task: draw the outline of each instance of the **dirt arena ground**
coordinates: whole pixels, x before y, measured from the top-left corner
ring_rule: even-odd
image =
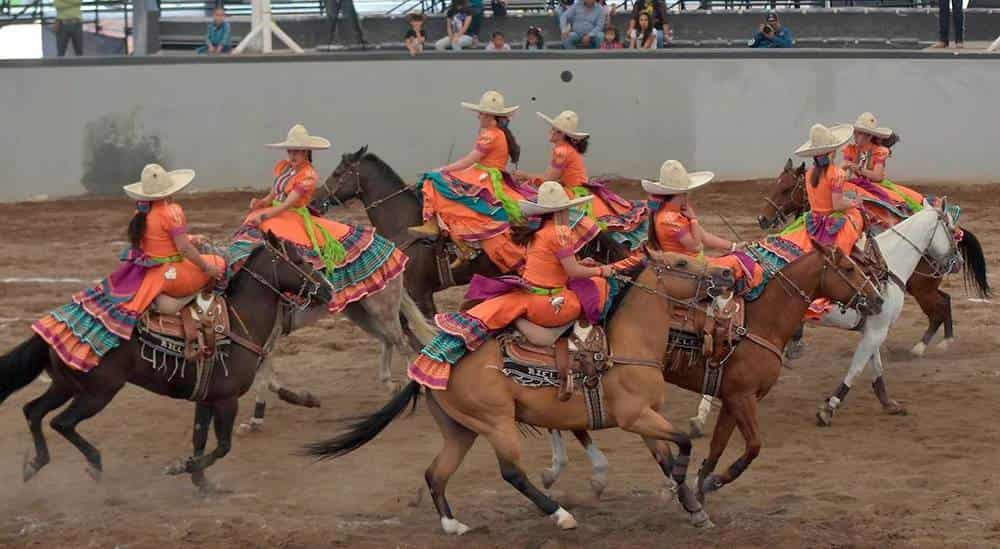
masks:
[[[286,384],[312,389],[324,401],[321,409],[300,409],[272,400],[264,432],[235,440],[233,452],[208,473],[232,494],[200,498],[186,478],[163,476],[165,464],[190,452],[193,406],[127,387],[103,414],[81,425],[81,431],[103,451],[105,481],[96,486],[85,473],[83,456],[46,426],[54,461],[29,484],[21,483],[21,462],[31,440],[19,408],[44,389],[40,382],[27,386],[0,409],[0,547],[202,547],[547,547],[983,547],[1000,545],[1000,436],[996,403],[1000,401],[1000,352],[996,304],[969,301],[960,280],[954,276],[945,287],[953,295],[958,340],[948,353],[932,347],[924,359],[911,358],[908,351],[926,323],[912,299],[886,345],[889,390],[909,407],[908,417],[883,416],[864,376],[829,430],[815,427],[814,412],[845,372],[858,335],[823,329],[808,331],[809,354],[793,363],[761,407],[764,452],[742,478],[710,499],[708,510],[718,527],[707,532],[691,528],[675,502],[662,500],[663,477],[638,438],[615,430],[594,434],[610,461],[610,485],[599,504],[588,499],[589,463],[575,443],[570,444],[570,467],[555,490],[580,523],[578,531],[562,532],[501,479],[493,453],[480,440],[448,487],[456,517],[476,529],[460,539],[443,537],[430,498],[415,501],[425,468],[439,448],[439,435],[425,408],[390,427],[377,441],[344,459],[318,464],[292,454],[304,443],[333,435],[340,417],[378,408],[387,397],[374,383],[375,343],[344,318],[333,318],[291,336],[280,345],[277,365]],[[0,206],[3,234],[0,280],[0,348],[7,349],[27,336],[30,322],[87,284],[82,282],[16,282],[23,277],[98,279],[111,270],[122,247],[130,206],[126,200],[69,200]],[[987,186],[951,186],[944,189],[964,207],[962,221],[984,241],[994,286],[1000,283],[1000,193]],[[760,234],[753,221],[763,186],[745,183],[716,186],[696,196],[700,218],[713,222],[717,212],[728,216],[747,237]],[[237,225],[250,195],[230,192],[182,197],[194,230],[221,240]],[[698,402],[696,395],[670,388],[667,418],[685,424]],[[526,463],[535,479],[550,457],[546,438],[526,439]],[[737,433],[721,463],[729,464],[743,449]],[[445,307],[455,306],[462,292],[453,289],[437,300]],[[707,441],[696,444],[692,473],[707,453]],[[244,397],[239,418],[245,422],[252,409],[252,395]],[[358,207],[336,214],[360,222],[363,214]],[[398,359],[394,371],[402,378],[405,364]]]

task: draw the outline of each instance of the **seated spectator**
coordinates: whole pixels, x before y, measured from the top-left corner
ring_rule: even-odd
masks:
[[[540,27],[529,27],[525,37],[525,50],[544,50],[544,39]]]
[[[595,0],[583,0],[582,3],[576,3],[563,13],[563,26],[562,31],[564,49],[589,48],[597,48],[602,38],[605,21],[605,9],[597,4]]]
[[[764,25],[763,23],[749,44],[750,48],[789,48],[793,47],[793,40],[791,32],[786,28],[781,25],[777,14],[772,12],[767,14]]]
[[[404,37],[404,42],[412,57],[423,51],[426,35],[423,26],[425,21],[425,17],[423,13],[410,13],[407,17],[409,28]]]
[[[231,49],[231,31],[229,22],[226,21],[226,15],[223,7],[219,6],[214,9],[213,14],[213,20],[208,26],[205,44],[197,49],[197,53],[202,54],[215,54],[228,53]]]
[[[491,37],[491,41],[487,45],[485,49],[489,51],[508,51],[511,49],[510,45],[506,43],[504,34],[499,31],[495,31]]]
[[[473,46],[477,40],[470,30],[473,20],[473,14],[469,6],[469,0],[454,0],[446,13],[448,35],[435,43],[436,50],[443,51],[449,48],[456,51]]]
[[[604,31],[604,40],[599,49],[619,49],[623,48],[623,44],[621,42],[617,28],[609,24]]]
[[[630,48],[635,49],[657,49],[657,35],[656,31],[653,27],[651,18],[649,14],[645,12],[640,12],[637,20],[637,24],[631,32],[630,39]]]
[[[632,15],[629,22],[628,33],[630,37],[637,26],[640,13],[646,13],[651,19],[653,28],[656,35],[657,43],[657,47],[664,47],[669,43],[668,34],[672,39],[672,34],[668,33],[669,26],[667,23],[667,8],[664,0],[636,0],[633,6]]]
[[[493,14],[494,18],[505,17],[507,14],[507,0],[491,0],[491,10]]]

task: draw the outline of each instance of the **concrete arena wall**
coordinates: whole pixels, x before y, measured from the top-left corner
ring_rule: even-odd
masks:
[[[522,108],[512,126],[523,147],[522,168],[541,172],[548,160],[547,130],[534,111],[554,114],[568,107],[581,113],[583,127],[594,134],[588,160],[592,174],[615,172],[635,176],[653,176],[662,160],[675,157],[693,169],[711,169],[727,180],[773,176],[814,122],[850,121],[862,110],[872,110],[904,137],[890,164],[894,179],[913,181],[1000,181],[1000,155],[995,151],[999,114],[995,97],[1000,87],[1000,56],[934,56],[895,52],[841,52],[796,50],[787,52],[689,52],[580,55],[562,53],[404,57],[384,54],[256,58],[72,60],[0,63],[0,101],[7,113],[0,139],[0,200],[19,200],[38,194],[81,194],[84,172],[129,183],[139,169],[118,169],[151,149],[171,167],[189,167],[198,171],[197,190],[250,186],[265,188],[278,153],[261,146],[280,139],[291,124],[302,121],[316,134],[331,137],[335,151],[318,155],[316,165],[325,178],[343,153],[367,144],[407,179],[466,153],[473,144],[477,122],[458,102],[476,99],[485,88],[497,87]],[[564,83],[564,70],[573,77]]]

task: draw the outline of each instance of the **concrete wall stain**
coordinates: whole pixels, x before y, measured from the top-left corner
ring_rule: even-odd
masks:
[[[89,194],[104,195],[120,195],[122,186],[137,181],[143,167],[150,163],[158,163],[171,170],[168,154],[164,152],[159,135],[145,131],[139,119],[139,108],[126,113],[110,113],[86,124],[84,130],[83,172],[81,183]]]

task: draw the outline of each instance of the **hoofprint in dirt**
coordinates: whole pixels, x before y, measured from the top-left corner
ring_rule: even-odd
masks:
[[[946,284],[953,296],[958,337],[951,349],[914,360],[905,347],[923,331],[923,316],[909,300],[882,353],[896,393],[911,411],[908,417],[883,416],[874,395],[860,391],[830,431],[814,429],[815,396],[837,383],[857,343],[857,335],[831,330],[809,330],[810,352],[787,371],[760,408],[766,455],[712,507],[715,530],[697,531],[661,497],[662,475],[639,440],[610,430],[593,435],[610,460],[609,486],[600,504],[589,501],[589,460],[580,448],[568,443],[570,465],[560,482],[561,497],[581,523],[575,532],[560,533],[497,476],[495,457],[486,444],[477,444],[451,483],[451,498],[474,531],[456,540],[442,536],[430,498],[415,502],[425,466],[441,445],[434,424],[424,409],[388,429],[375,444],[337,462],[315,465],[291,454],[305,442],[328,436],[338,418],[378,409],[386,397],[370,380],[378,355],[376,343],[345,319],[330,318],[283,339],[276,358],[287,382],[315,388],[324,409],[273,406],[271,420],[261,437],[237,440],[228,459],[216,467],[214,480],[235,493],[204,499],[193,494],[188,483],[160,475],[163,465],[190,441],[192,407],[128,387],[103,415],[88,422],[82,431],[103,449],[107,473],[99,486],[83,474],[84,459],[62,439],[52,439],[53,462],[28,485],[20,484],[21,459],[31,442],[19,407],[44,389],[33,384],[0,407],[0,475],[7,487],[0,496],[0,545],[7,547],[161,547],[165,544],[207,547],[374,547],[559,546],[574,547],[675,546],[994,546],[1000,543],[1000,478],[990,474],[999,464],[1000,426],[989,403],[1000,400],[1000,337],[995,304],[968,301],[957,277]],[[0,341],[5,351],[28,334],[28,323],[114,267],[132,205],[126,200],[77,200],[0,206],[5,233],[0,278],[81,278],[88,283],[0,283]],[[1000,265],[1000,195],[986,186],[935,188],[963,205],[963,221],[981,237],[992,272]],[[222,241],[241,218],[250,194],[197,194],[181,198],[195,231]],[[723,213],[746,235],[758,235],[752,213],[739,206],[758,202],[763,186],[732,183],[697,195],[703,219],[718,233],[727,229],[710,214]],[[550,462],[548,437],[525,440],[525,468],[538,471]],[[670,388],[666,416],[676,421],[687,417],[695,400],[692,394]],[[462,292],[453,289],[442,302],[457,306]],[[706,441],[695,444],[695,461],[707,455]],[[736,444],[722,461],[734,459],[742,449]],[[351,210],[351,221],[363,221],[363,212]]]

